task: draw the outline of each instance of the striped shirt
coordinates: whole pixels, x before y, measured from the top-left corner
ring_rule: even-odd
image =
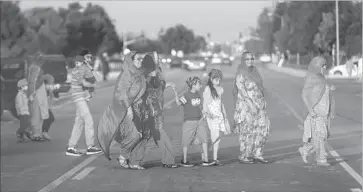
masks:
[[[73,101],[76,101],[85,99],[85,94],[82,87],[83,87],[82,81],[85,80],[86,69],[87,68],[83,65],[79,67],[75,67],[72,71],[71,76],[71,92]]]

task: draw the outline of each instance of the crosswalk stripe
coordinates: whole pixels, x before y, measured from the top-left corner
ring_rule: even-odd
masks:
[[[97,167],[88,167],[86,168],[74,177],[73,176],[72,180],[82,180],[84,178],[96,168]]]

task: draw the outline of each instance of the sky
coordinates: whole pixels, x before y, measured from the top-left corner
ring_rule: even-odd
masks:
[[[120,34],[124,31],[137,33],[144,31],[147,36],[152,38],[156,37],[158,32],[162,27],[165,29],[179,23],[184,25],[193,30],[195,34],[205,36],[209,32],[211,35],[211,40],[220,42],[237,40],[240,31],[247,36],[249,32],[248,28],[256,26],[258,16],[264,7],[271,7],[273,2],[268,0],[262,1],[245,1],[241,0],[237,1],[192,1],[188,0],[182,1],[127,1],[124,0],[120,1],[80,1],[81,5],[85,5],[89,2],[103,6],[111,18],[115,20],[115,25],[118,33]],[[75,1],[34,1],[22,0],[19,7],[23,10],[35,7],[67,7],[68,3]]]

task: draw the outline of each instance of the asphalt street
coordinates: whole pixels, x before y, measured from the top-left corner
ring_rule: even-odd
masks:
[[[50,131],[53,141],[38,143],[32,142],[16,143],[15,132],[19,124],[15,122],[1,122],[1,191],[40,191],[44,192],[53,191],[59,192],[118,191],[147,191],[151,192],[190,191],[225,191],[266,192],[270,191],[281,192],[306,192],[311,191],[342,192],[359,191],[362,186],[362,87],[361,83],[339,80],[332,80],[337,88],[335,94],[337,106],[337,115],[332,124],[332,136],[329,141],[329,162],[333,165],[329,167],[319,167],[313,164],[304,165],[297,150],[301,143],[302,132],[301,127],[305,112],[300,95],[304,79],[268,70],[261,66],[261,71],[267,91],[266,96],[268,111],[272,126],[272,132],[265,150],[265,157],[271,163],[246,165],[237,163],[239,152],[238,138],[235,134],[227,136],[221,140],[220,159],[224,166],[214,167],[202,167],[167,169],[160,167],[160,153],[153,141],[149,142],[145,162],[148,169],[140,171],[122,169],[115,160],[118,154],[118,146],[114,145],[112,149],[112,161],[108,161],[103,155],[93,156],[71,157],[65,156],[65,152],[71,131],[75,113],[75,106],[71,103],[65,102],[54,109],[56,121]],[[165,112],[165,129],[173,144],[177,163],[181,160],[181,152],[180,145],[183,110],[175,105],[172,91],[167,89],[165,99],[166,103]],[[223,101],[226,107],[231,125],[233,121],[233,101],[232,96],[233,78],[238,62],[234,62],[233,67],[221,67],[225,77],[222,83],[225,90]],[[111,101],[113,87],[107,87],[100,89],[96,94],[91,105],[91,110],[96,123],[105,108]],[[176,69],[165,72],[167,80],[176,84],[181,94],[185,89],[185,78],[192,75],[201,75],[203,72],[189,72]],[[191,151],[190,161],[199,165],[200,159],[199,147],[194,147]],[[79,148],[85,148],[83,136],[79,143]]]

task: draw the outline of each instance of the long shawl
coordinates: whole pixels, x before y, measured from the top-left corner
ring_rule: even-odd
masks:
[[[120,74],[117,79],[114,91],[114,96],[111,105],[107,107],[100,120],[98,125],[97,132],[97,139],[104,154],[107,159],[111,161],[110,154],[110,146],[115,137],[116,134],[121,134],[126,125],[122,125],[127,115],[127,109],[138,100],[140,99],[145,92],[146,82],[141,70],[135,68],[131,59],[135,52],[131,52],[125,56],[125,63]],[[122,134],[127,135],[127,132]]]
[[[156,77],[149,78],[148,81],[147,97],[149,100],[150,110],[156,112],[155,115],[151,115],[149,118],[148,125],[147,125],[149,128],[153,137],[154,142],[157,144],[160,139],[160,129],[163,129],[164,123],[163,113],[164,101],[164,92],[166,84],[162,70],[160,66],[161,63],[159,59],[155,58],[155,57],[152,53],[148,54],[153,57],[154,61],[156,64]]]
[[[28,96],[35,95],[35,99],[31,104],[30,102],[30,107],[32,111],[37,111],[39,106],[39,108],[42,119],[47,119],[49,116],[48,110],[50,105],[48,102],[45,88],[44,83],[44,77],[46,77],[44,74],[44,69],[43,71],[42,67],[45,63],[45,58],[40,54],[35,57],[35,58],[32,63],[29,67],[27,75],[28,87]]]
[[[309,64],[307,76],[306,76],[304,85],[301,96],[305,105],[308,110],[309,111],[315,107],[319,102],[321,100],[326,89],[326,81],[325,77],[321,73],[321,69],[322,65],[325,61],[325,59],[321,57],[315,57]],[[308,114],[305,119],[304,124],[303,142],[307,142],[310,140],[308,139],[312,137],[312,116]]]
[[[309,64],[307,76],[306,75],[304,86],[302,92],[302,98],[307,109],[309,110],[314,108],[318,103],[321,99],[325,91],[327,82],[326,81],[325,77],[321,73],[321,69],[323,62],[324,64],[325,59],[321,57],[315,57]]]

